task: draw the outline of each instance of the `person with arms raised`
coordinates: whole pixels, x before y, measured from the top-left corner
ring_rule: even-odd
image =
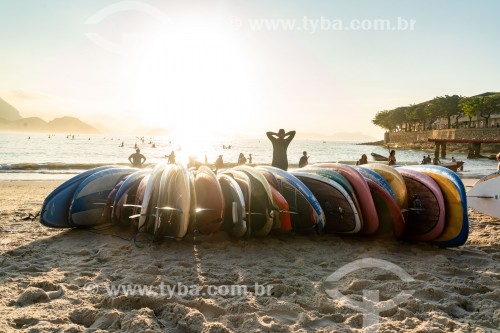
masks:
[[[286,171],[288,168],[287,149],[290,143],[293,139],[297,131],[290,131],[286,133],[284,129],[279,129],[278,133],[270,132],[265,133],[273,145],[273,153],[272,166],[282,169]]]

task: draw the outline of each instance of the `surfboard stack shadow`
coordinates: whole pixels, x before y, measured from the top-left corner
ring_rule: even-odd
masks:
[[[460,246],[466,242],[468,235],[467,197],[463,183],[454,172],[444,167],[429,165],[390,167],[381,163],[357,167],[335,163],[318,164],[288,172],[268,166],[239,166],[214,173],[209,167],[202,166],[196,170],[188,170],[184,165],[159,163],[152,169],[137,169],[125,167],[105,166],[86,171],[66,181],[49,194],[42,205],[40,221],[45,226],[56,228],[85,228],[108,224],[130,227],[156,241],[168,239],[181,239],[190,234],[211,234],[222,230],[237,238],[263,237],[270,234],[293,232],[302,234],[313,233],[327,233],[349,235],[361,235],[372,238],[397,238],[409,241],[427,242],[444,247]]]

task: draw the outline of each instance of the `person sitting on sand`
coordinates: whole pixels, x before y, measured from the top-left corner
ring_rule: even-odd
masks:
[[[240,153],[239,155],[237,164],[240,165],[242,165],[246,163],[247,161],[246,157],[242,154],[244,153]]]
[[[452,156],[451,160],[452,162],[456,162],[456,159]]]
[[[396,161],[395,152],[396,154],[395,150],[391,150],[390,153],[388,160],[388,164],[389,166],[396,165]]]
[[[288,169],[287,150],[290,143],[293,139],[297,131],[290,131],[286,133],[284,129],[279,129],[278,133],[270,132],[265,133],[273,145],[273,153],[272,166],[282,169],[286,171]]]
[[[368,163],[367,159],[367,155],[366,154],[362,154],[360,159],[356,162],[356,165],[363,165]]]
[[[146,160],[146,157],[140,153],[140,149],[138,147],[136,150],[136,153],[130,155],[128,159],[132,166],[137,168],[141,168],[143,164]]]
[[[302,168],[308,165],[308,159],[309,157],[307,155],[307,151],[303,151],[303,156],[300,158],[299,163],[299,168]]]

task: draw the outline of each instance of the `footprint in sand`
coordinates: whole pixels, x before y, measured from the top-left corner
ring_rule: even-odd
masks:
[[[98,316],[98,311],[92,308],[88,307],[83,307],[85,308],[78,308],[70,313],[69,318],[73,323],[80,325],[82,325],[88,328],[89,327],[96,321],[96,317]]]
[[[17,299],[16,303],[20,306],[24,306],[31,305],[37,303],[46,302],[50,301],[50,298],[48,294],[42,289],[34,287],[28,287],[25,291],[21,293]]]
[[[21,317],[22,318],[18,318],[14,319],[12,327],[16,329],[23,329],[38,324],[39,320],[35,318],[28,318],[30,317],[25,318]]]
[[[36,281],[38,282],[34,282],[29,285],[30,287],[39,288],[46,292],[46,293],[50,300],[53,300],[59,298],[64,295],[64,290],[60,285],[52,283],[53,282],[47,281]]]

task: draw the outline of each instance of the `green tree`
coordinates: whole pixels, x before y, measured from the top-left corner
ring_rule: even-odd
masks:
[[[431,101],[435,108],[434,110],[435,114],[438,118],[447,118],[447,129],[451,128],[451,117],[460,115],[461,110],[459,104],[461,97],[457,95],[448,96],[450,95],[443,96],[439,96],[435,98]]]
[[[480,103],[481,105],[481,101],[482,97],[478,97],[472,96],[474,97],[467,97],[460,100],[459,106],[461,110],[469,119],[469,127],[471,127],[472,119],[474,117],[478,114],[479,108]]]
[[[496,94],[494,95],[493,95],[482,97],[482,102],[480,105],[480,116],[485,119],[485,127],[488,127],[489,123],[489,120],[492,114],[499,113],[500,113],[500,94]]]
[[[390,116],[391,110],[385,110],[377,112],[373,120],[372,119],[373,124],[392,132],[393,128],[392,124],[390,122]]]
[[[407,125],[408,124],[408,120],[406,115],[406,111],[409,107],[399,107],[395,109],[394,109],[391,114],[390,116],[391,122],[395,127],[396,128],[402,129],[403,125]],[[408,130],[408,126],[405,126],[406,130]]]
[[[425,104],[421,103],[420,104],[412,105],[409,106],[406,111],[406,117],[409,122],[413,125],[413,130],[416,130],[416,127],[421,124],[423,125],[423,130],[426,130],[426,125],[427,115],[425,111]]]
[[[424,111],[427,117],[428,125],[429,128],[431,128],[432,124],[440,117],[438,104],[433,102],[434,101],[430,101],[425,104],[424,105]]]

